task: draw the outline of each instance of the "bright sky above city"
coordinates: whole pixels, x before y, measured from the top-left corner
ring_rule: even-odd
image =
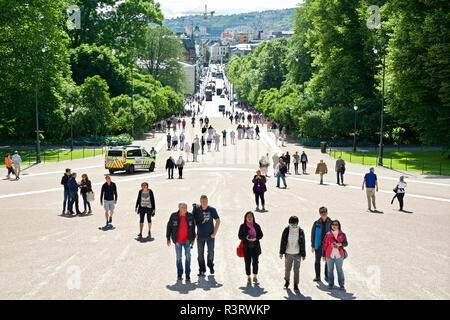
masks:
[[[184,15],[183,12],[202,11],[204,10],[204,5],[206,4],[209,10],[215,11],[218,15],[238,13],[275,9],[294,8],[299,3],[303,1],[299,0],[283,0],[279,1],[265,0],[249,0],[245,1],[239,0],[228,0],[224,2],[223,0],[194,0],[190,1],[182,0],[160,0],[161,9],[164,14],[165,18],[172,18]]]

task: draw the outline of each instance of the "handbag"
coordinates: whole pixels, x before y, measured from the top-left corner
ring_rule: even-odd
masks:
[[[87,201],[91,202],[95,200],[95,195],[93,191],[88,191],[86,195]]]
[[[244,251],[243,247],[244,245],[243,241],[241,241],[236,250],[237,256],[241,258],[244,257]]]

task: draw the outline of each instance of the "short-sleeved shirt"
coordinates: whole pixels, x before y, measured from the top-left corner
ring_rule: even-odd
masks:
[[[375,182],[377,179],[376,174],[372,173],[374,172],[370,172],[365,174],[365,184],[366,188],[375,188]]]
[[[219,218],[218,214],[215,208],[208,206],[205,210],[201,209],[203,216],[203,222],[197,226],[198,239],[202,239],[209,238],[210,236],[214,231],[214,224],[213,220]]]

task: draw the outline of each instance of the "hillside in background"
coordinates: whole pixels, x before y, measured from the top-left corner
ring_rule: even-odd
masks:
[[[227,15],[221,15],[208,17],[208,29],[211,27],[227,28],[231,27],[246,26],[254,28],[256,30],[263,28],[264,29],[270,29],[284,31],[291,30],[293,29],[294,19],[293,14],[296,8],[289,8],[291,9],[273,10]],[[173,30],[177,30],[192,25],[202,27],[203,25],[203,15],[196,15],[194,16],[186,16],[164,20],[163,25]]]

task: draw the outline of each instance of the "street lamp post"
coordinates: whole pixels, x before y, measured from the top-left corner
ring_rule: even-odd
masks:
[[[382,65],[383,69],[382,84],[382,99],[381,103],[380,120],[380,140],[379,145],[378,164],[379,166],[383,166],[383,123],[384,105],[385,75],[385,50],[383,50],[383,61]],[[378,49],[376,43],[375,41],[375,45],[372,51],[376,54],[378,53]]]
[[[38,71],[41,71],[42,69],[36,67],[36,57],[37,56],[33,55],[33,62],[34,66],[33,70],[35,73],[35,107],[36,129],[36,162],[39,163],[41,162],[40,147],[40,138],[39,121],[38,114],[39,116],[38,105]],[[46,48],[47,47],[43,44],[41,47],[41,51],[45,54]]]
[[[355,112],[354,123],[354,138],[353,147],[353,151],[356,152],[356,124],[357,114],[358,106],[355,104],[353,108],[354,108]]]
[[[71,133],[71,151],[73,151],[73,129],[72,114],[74,110],[73,104],[69,106],[70,117]]]

